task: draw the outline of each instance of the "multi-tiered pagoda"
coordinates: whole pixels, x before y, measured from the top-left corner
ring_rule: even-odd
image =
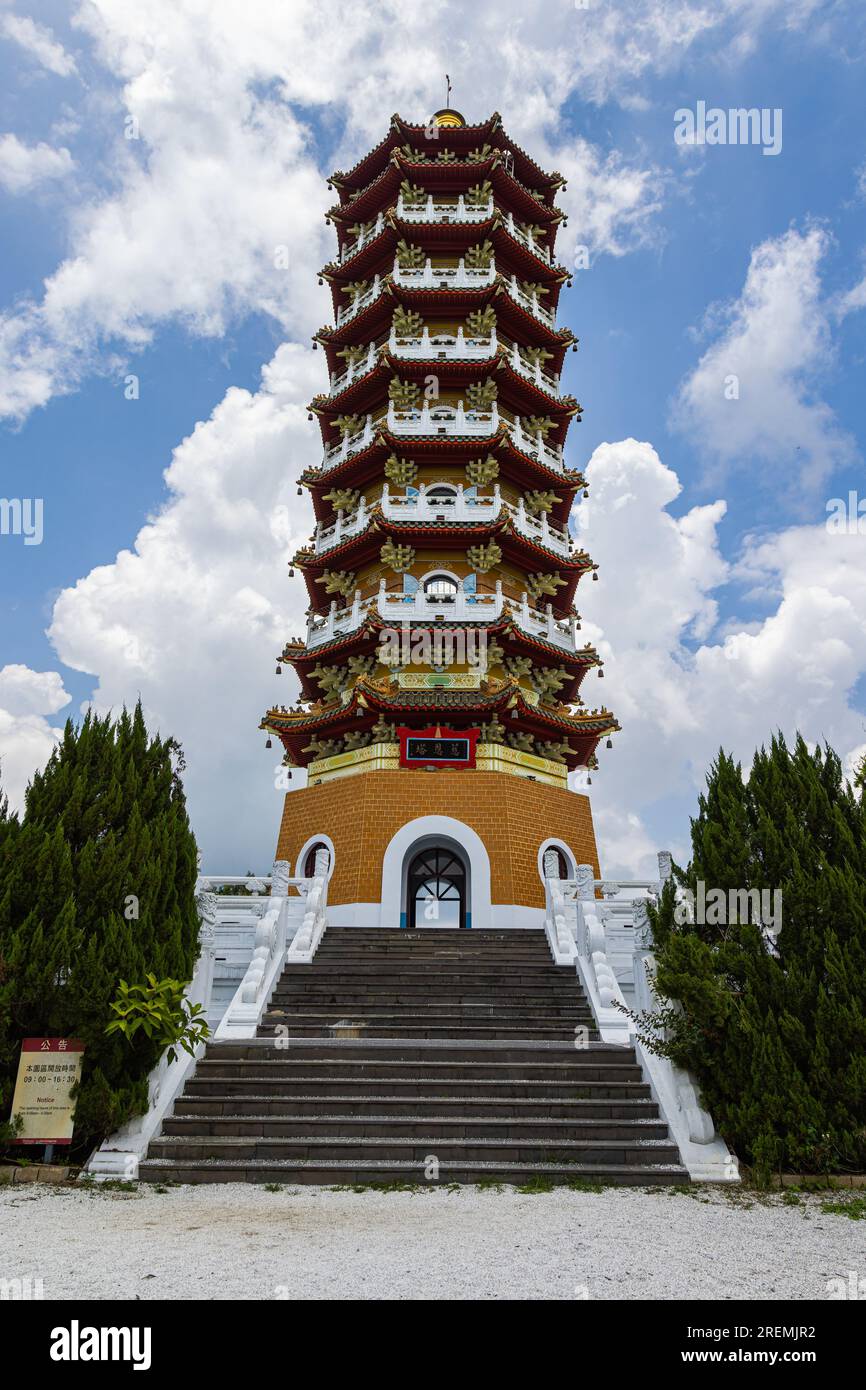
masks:
[[[310,402],[324,439],[322,463],[301,476],[314,501],[316,531],[293,561],[309,592],[307,633],[288,642],[278,661],[293,666],[301,686],[297,705],[270,709],[261,726],[281,741],[288,766],[307,768],[307,787],[287,793],[277,855],[301,872],[323,846],[331,857],[330,918],[335,924],[525,926],[540,921],[544,851],[556,850],[562,873],[597,859],[588,798],[568,789],[568,771],[594,767],[597,744],[619,727],[606,708],[587,708],[580,693],[585,677],[603,675],[599,654],[581,639],[575,595],[581,576],[597,577],[595,564],[570,536],[567,517],[586,480],[565,461],[566,434],[582,407],[558,386],[565,354],[577,341],[555,321],[559,294],[570,273],[555,260],[560,175],[545,173],[506,135],[498,115],[472,127],[455,111],[443,110],[425,127],[393,118],[388,136],[350,172],[331,176],[340,201],[327,213],[337,232],[338,254],[322,271],[333,295],[334,322],[315,335],[327,361],[330,389]]]

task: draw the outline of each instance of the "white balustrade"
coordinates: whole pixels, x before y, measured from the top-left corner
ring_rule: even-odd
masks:
[[[539,363],[533,364],[525,361],[521,356],[516,343],[512,344],[509,355],[509,360],[516,371],[553,396],[558,398],[560,393],[558,381],[543,371]]]
[[[569,556],[573,548],[568,532],[550,523],[544,513],[537,517],[527,511],[522,497],[516,506],[505,501],[504,505],[513,517],[516,529],[528,538],[565,557]]]
[[[344,245],[340,257],[340,264],[344,265],[362,249],[380,234],[384,226],[384,214],[380,211],[371,227],[359,235],[356,240],[349,244]]]
[[[376,299],[381,292],[382,288],[381,278],[377,272],[371,285],[361,294],[356,296],[352,302],[339,307],[337,315],[337,325],[341,326],[353,318]]]
[[[397,407],[390,401],[386,418],[388,430],[394,434],[412,436],[443,435],[488,437],[496,433],[499,427],[498,404],[494,401],[490,410],[466,410],[461,400],[454,407],[425,401],[423,407],[404,410]]]
[[[356,630],[360,625],[369,609],[375,603],[375,599],[361,600],[360,591],[356,590],[353,601],[349,606],[339,607],[334,599],[326,614],[311,614],[308,619],[307,632],[307,646],[311,648],[322,645],[337,637]]]
[[[464,195],[460,194],[455,203],[436,199],[429,193],[423,202],[407,203],[401,192],[397,205],[397,215],[401,220],[418,223],[471,223],[485,220],[493,215],[493,202],[491,197],[485,205],[477,206],[467,204]]]
[[[513,606],[513,616],[517,626],[529,635],[542,637],[569,652],[574,652],[578,650],[577,617],[573,615],[561,620],[554,617],[550,603],[543,610],[534,608],[529,604],[528,597],[524,591],[519,604]]]
[[[410,494],[392,494],[387,484],[383,488],[381,503],[383,514],[390,520],[432,521],[443,520],[472,523],[496,520],[503,508],[513,517],[516,529],[529,538],[566,557],[572,552],[572,542],[567,532],[549,523],[545,513],[536,518],[526,510],[523,498],[515,505],[501,497],[499,483],[495,487],[491,497],[467,496],[463,484],[456,485],[450,495],[440,490],[449,485],[432,483]],[[344,527],[343,534],[349,534]]]
[[[429,328],[425,325],[420,335],[412,338],[400,337],[392,327],[387,349],[393,354],[408,360],[486,360],[494,357],[497,351],[497,337],[495,327],[488,338],[478,338],[465,335],[461,325],[455,335],[430,335]]]
[[[356,510],[347,516],[343,511],[337,513],[336,521],[332,525],[325,527],[321,523],[317,526],[315,534],[315,551],[320,554],[339,545],[345,540],[363,531],[367,524],[370,509],[362,497]]]
[[[516,417],[509,423],[509,431],[515,446],[523,452],[537,458],[542,464],[560,473],[564,471],[563,451],[561,445],[554,446],[546,444],[542,431],[531,433],[523,428],[520,417]]]
[[[369,414],[362,429],[351,435],[344,435],[340,441],[326,449],[323,460],[323,468],[328,469],[335,466],[343,461],[348,457],[366,447],[372,441],[374,423],[372,418]]]
[[[503,605],[501,581],[497,581],[495,592],[473,594],[465,593],[461,588],[456,594],[442,595],[425,594],[421,589],[409,594],[387,592],[384,577],[380,582],[377,604],[379,614],[384,620],[394,623],[428,621],[436,622],[437,617],[444,617],[450,622],[490,621],[500,616]]]
[[[516,276],[512,275],[509,279],[505,279],[504,283],[509,293],[514,300],[541,321],[551,327],[555,326],[555,314],[543,306],[537,294],[528,295],[522,288]]]
[[[551,255],[547,246],[536,240],[530,232],[521,228],[515,221],[512,213],[508,212],[504,224],[510,234],[530,251],[548,265],[552,263]]]
[[[395,260],[393,273],[394,283],[408,288],[441,289],[469,288],[476,289],[493,283],[496,276],[495,264],[482,268],[467,268],[462,257],[456,266],[433,266],[431,260],[428,256],[423,267],[403,267]]]
[[[347,388],[354,380],[372,370],[375,364],[377,355],[377,347],[371,341],[366,356],[355,361],[340,376],[330,376],[330,396],[335,396]]]
[[[456,485],[450,495],[439,493],[438,489],[448,485],[433,483],[419,489],[416,493],[392,495],[387,484],[383,487],[381,502],[383,515],[392,520],[403,521],[427,521],[446,520],[458,522],[477,523],[497,519],[502,503],[499,486],[495,485],[492,497],[467,496],[463,484]]]

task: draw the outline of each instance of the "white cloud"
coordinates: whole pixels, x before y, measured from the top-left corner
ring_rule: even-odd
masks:
[[[26,193],[43,182],[64,177],[74,169],[74,162],[68,148],[55,149],[43,142],[29,147],[11,133],[0,136],[0,184],[13,194]]]
[[[663,184],[658,170],[598,149],[563,124],[562,109],[567,99],[640,101],[639,85],[648,74],[670,69],[719,31],[752,32],[771,20],[786,24],[789,5],[769,0],[753,13],[736,0],[709,9],[690,0],[640,0],[627,7],[551,5],[540,0],[466,6],[450,0],[345,4],[344,0],[261,0],[251,6],[217,0],[204,7],[189,0],[82,0],[74,22],[91,52],[97,76],[86,109],[110,152],[100,173],[110,191],[76,202],[70,213],[70,256],[47,279],[43,299],[26,301],[0,319],[0,413],[19,420],[57,394],[74,391],[84,375],[149,342],[162,323],[179,321],[195,334],[220,334],[229,322],[252,312],[271,315],[286,333],[303,341],[327,315],[326,295],[315,291],[314,273],[331,251],[322,214],[329,200],[306,121],[310,111],[320,118],[319,144],[336,163],[348,166],[385,132],[392,110],[421,119],[444,100],[442,73],[449,70],[456,100],[475,121],[500,108],[514,137],[570,178],[562,203],[572,220],[561,242],[567,261],[576,242],[616,254],[651,240]],[[40,26],[10,16],[17,40],[50,55]],[[290,271],[274,271],[274,246],[289,245]],[[140,141],[123,140],[125,114],[137,120]]]
[[[694,813],[705,772],[721,744],[748,765],[755,749],[779,728],[789,737],[799,730],[810,741],[826,740],[847,760],[863,742],[866,720],[855,705],[855,684],[866,672],[866,551],[862,537],[830,534],[823,525],[792,527],[760,539],[747,539],[735,564],[726,563],[718,548],[717,528],[725,503],[694,508],[676,520],[667,511],[679,491],[677,480],[649,444],[628,440],[597,448],[588,466],[591,500],[578,509],[578,519],[589,524],[581,538],[600,565],[601,582],[585,595],[584,631],[606,658],[604,687],[586,682],[585,697],[591,706],[603,695],[624,726],[611,752],[602,752],[591,792],[598,817],[604,873],[649,874],[657,847],[687,853],[689,815]],[[765,594],[765,616],[712,628],[716,595],[733,583]]]
[[[275,848],[282,794],[273,788],[280,750],[267,753],[257,723],[272,702],[294,698],[297,684],[289,673],[274,685],[274,662],[288,636],[305,631],[306,590],[301,580],[287,581],[287,561],[313,527],[310,503],[296,496],[296,473],[321,458],[318,429],[306,420],[305,404],[321,383],[322,354],[285,345],[266,368],[259,392],[231,389],[209,418],[178,446],[165,476],[170,495],[167,505],[141,529],[133,546],[60,593],[49,634],[63,662],[99,677],[93,703],[101,713],[141,698],[149,725],[180,738],[188,760],[186,780],[193,825],[215,871],[230,861],[261,868]]]
[[[28,17],[10,14],[0,17],[0,35],[16,43],[47,70],[59,76],[70,76],[77,70],[74,60],[54,37],[51,30]]]
[[[0,792],[6,794],[13,809],[22,809],[25,787],[35,772],[43,767],[60,735],[60,730],[49,724],[47,716],[55,713],[69,703],[69,697],[63,688],[62,679],[57,672],[36,672],[20,664],[10,664],[0,669]]]
[[[717,336],[680,388],[672,413],[675,425],[704,448],[709,457],[719,462],[754,468],[756,461],[784,467],[788,479],[794,471],[800,483],[814,487],[838,465],[851,459],[854,445],[829,406],[817,393],[816,381],[832,364],[831,305],[822,292],[819,267],[828,247],[828,235],[814,226],[802,232],[793,229],[778,238],[767,240],[753,251],[742,292],[735,302],[714,306],[707,317],[707,332]]]

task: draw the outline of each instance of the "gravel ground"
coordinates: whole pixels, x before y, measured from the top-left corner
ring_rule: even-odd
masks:
[[[359,1192],[291,1186],[277,1191],[239,1184],[122,1191],[25,1185],[0,1190],[0,1278],[42,1276],[45,1299],[260,1299],[264,1298],[425,1299],[826,1299],[828,1278],[866,1275],[866,1222],[821,1210],[826,1201],[849,1203],[855,1194],[801,1196],[798,1205],[785,1205],[780,1197],[696,1188],[689,1191],[616,1189],[523,1194],[511,1188]]]

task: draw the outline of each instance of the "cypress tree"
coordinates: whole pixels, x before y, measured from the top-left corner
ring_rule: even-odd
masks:
[[[88,1146],[147,1105],[147,1074],[158,1059],[157,1047],[140,1034],[132,1047],[122,1036],[105,1034],[119,979],[140,983],[148,972],[189,981],[198,955],[198,916],[195,901],[197,852],[187,815],[181,779],[182,754],[175,740],[148,736],[140,705],[114,719],[88,713],[78,728],[69,722],[44,771],[35,775],[27,791],[20,824],[0,798],[0,1095],[4,1118],[8,1113],[23,1036],[77,1036],[85,1042],[84,1071],[76,1109],[75,1148]]]
[[[777,1167],[817,1173],[862,1168],[866,1162],[866,818],[863,804],[843,776],[840,760],[830,748],[810,750],[800,735],[791,750],[780,734],[756,753],[747,781],[738,765],[722,750],[712,767],[691,828],[692,860],[686,869],[675,868],[675,881],[698,898],[698,885],[724,891],[729,906],[731,890],[782,890],[782,923],[727,918],[720,923],[680,921],[672,883],[650,911],[656,947],[659,995],[681,1007],[664,1050],[697,1075],[706,1105],[727,1142],[764,1178]]]

